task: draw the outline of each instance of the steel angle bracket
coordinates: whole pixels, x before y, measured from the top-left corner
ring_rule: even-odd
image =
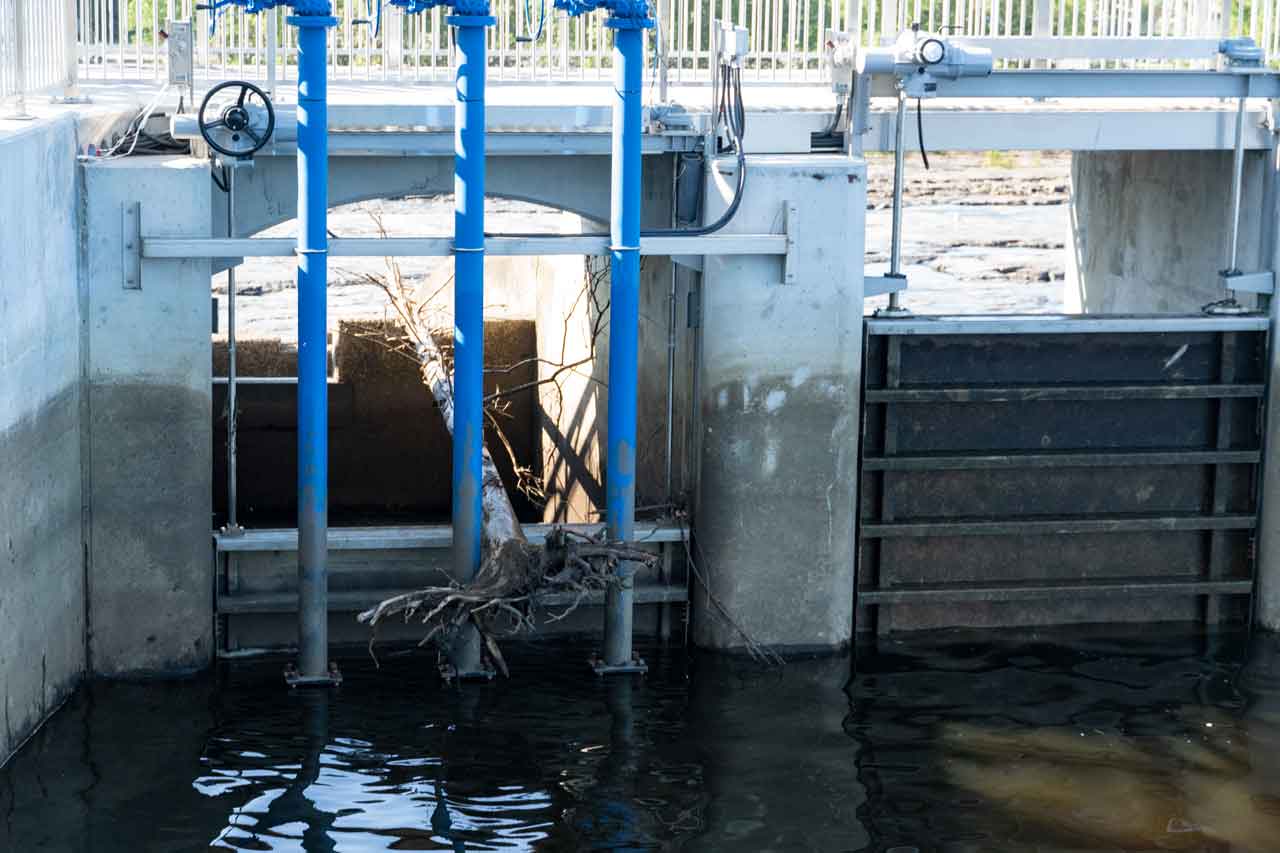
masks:
[[[1219,280],[1224,289],[1239,292],[1248,292],[1269,295],[1274,292],[1274,274],[1270,271],[1265,271],[1246,273],[1236,270],[1225,270],[1219,272]]]
[[[142,290],[142,247],[140,202],[133,201],[122,204],[121,258],[122,262],[122,288],[126,290]]]
[[[900,274],[894,275],[887,274],[876,276],[864,276],[864,299],[907,290],[908,286],[907,276]]]
[[[797,268],[796,233],[799,229],[799,218],[798,207],[795,203],[788,201],[784,203],[783,219],[784,233],[786,238],[782,285],[793,285],[797,283]]]

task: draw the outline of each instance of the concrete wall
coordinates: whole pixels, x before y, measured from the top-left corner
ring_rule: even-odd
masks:
[[[329,386],[330,464],[330,524],[337,526],[378,518],[385,524],[400,518],[410,523],[448,520],[451,507],[451,440],[415,362],[388,348],[387,335],[402,336],[398,325],[385,329],[380,321],[340,322],[333,359],[337,382]],[[297,508],[297,385],[238,385],[238,522],[248,527],[295,527]],[[492,320],[485,323],[486,394],[531,383],[536,376],[534,323],[527,320]],[[503,432],[520,465],[538,474],[536,393],[531,390],[510,396],[500,421]],[[241,376],[296,376],[296,347],[273,340],[237,342],[237,361]],[[213,393],[214,506],[220,525],[226,513],[226,384],[218,384]],[[516,483],[511,459],[492,424],[486,424],[486,440],[505,483]],[[540,520],[535,508],[513,489],[515,511],[526,521]],[[212,353],[215,375],[226,376],[225,342]],[[448,354],[451,333],[447,328],[438,334]]]
[[[780,233],[785,201],[797,205],[796,284],[783,285],[783,259],[776,256],[708,256],[703,274],[699,394],[701,455],[694,532],[710,591],[694,586],[694,639],[700,645],[722,648],[741,647],[744,638],[718,614],[713,595],[758,642],[779,647],[840,647],[852,637],[857,460],[862,342],[865,163],[843,157],[759,156],[748,158],[748,194],[727,232]],[[708,174],[708,219],[717,216],[732,195],[736,163],[722,158]]]
[[[1075,152],[1072,161],[1070,228],[1064,298],[1064,310],[1074,313],[1169,313],[1198,312],[1204,304],[1224,297],[1216,274],[1225,267],[1229,242],[1232,152],[1162,151],[1158,152]],[[1269,257],[1264,263],[1264,199],[1267,187],[1265,153],[1249,152],[1246,158],[1238,268],[1247,272],[1269,267]],[[1252,308],[1255,296],[1243,293],[1240,302]]]
[[[81,311],[77,274],[79,202],[75,161],[77,130],[73,116],[26,125],[16,132],[0,134],[0,715],[0,764],[77,684],[85,665],[85,580],[81,546]]]
[[[540,379],[559,378],[540,390],[542,470],[548,500],[542,517],[549,522],[600,521],[604,518],[607,429],[610,278],[608,257],[552,257],[530,259],[532,275],[538,286],[537,325]],[[669,349],[670,310],[673,263],[667,258],[647,256],[641,260],[637,448],[637,507],[655,507],[668,501],[666,482],[666,437],[669,358],[675,361],[672,412],[672,503],[685,504],[688,480],[687,429],[690,421],[693,335],[688,325],[688,293],[693,276],[686,271],[676,272],[674,349]],[[669,209],[668,195],[647,202],[647,227],[663,227],[662,212]],[[598,230],[605,226],[566,213],[564,233]],[[563,372],[560,365],[579,365]]]
[[[207,163],[186,157],[146,157],[91,163],[82,168],[86,206],[84,275],[88,291],[88,383],[90,522],[86,546],[89,560],[90,620],[89,666],[96,675],[163,673],[203,667],[212,660],[211,457],[209,261],[143,261],[140,288],[126,288],[123,209],[127,203],[140,202],[141,232],[152,236],[189,237],[210,236],[210,182]]]

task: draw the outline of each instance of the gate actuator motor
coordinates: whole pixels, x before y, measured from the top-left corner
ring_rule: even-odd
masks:
[[[877,315],[891,317],[910,314],[899,305],[900,292],[907,287],[906,277],[901,271],[901,237],[904,158],[904,133],[908,98],[920,100],[936,96],[938,80],[989,76],[993,69],[993,55],[989,49],[967,45],[920,29],[918,24],[900,34],[891,46],[858,50],[855,64],[860,86],[867,86],[871,76],[891,76],[897,79],[898,98],[895,133],[895,160],[892,201],[892,232],[889,271],[885,276],[865,276],[868,293],[889,293],[889,307],[876,311]],[[924,122],[918,112],[919,125]]]
[[[966,45],[958,41],[952,41],[941,35],[919,30],[918,26],[902,32],[892,46],[859,50],[856,61],[857,73],[864,75],[891,75],[898,78],[901,91],[909,98],[929,98],[936,94],[938,79],[958,79],[964,77],[986,77],[993,71],[993,55],[989,49]]]

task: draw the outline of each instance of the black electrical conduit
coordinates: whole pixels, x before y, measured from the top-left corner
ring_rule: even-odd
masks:
[[[716,113],[717,122],[724,122],[737,162],[737,173],[734,195],[729,205],[716,221],[707,225],[693,228],[642,230],[641,237],[694,236],[705,236],[723,229],[735,216],[739,208],[745,191],[746,177],[745,149],[743,141],[745,134],[745,110],[741,93],[741,69],[723,65],[720,70],[721,76],[720,98]],[[552,236],[542,232],[518,233],[508,232],[494,233],[485,231],[485,237],[534,238]],[[581,234],[573,236],[610,236],[607,232]]]

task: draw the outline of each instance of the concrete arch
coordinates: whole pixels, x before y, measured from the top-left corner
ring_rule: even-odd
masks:
[[[592,220],[608,222],[610,207],[610,158],[606,156],[517,156],[490,157],[485,187],[489,196],[535,203],[575,213]],[[340,156],[330,159],[329,200],[331,208],[372,199],[452,194],[454,188],[453,157]],[[251,168],[241,168],[236,177],[236,218],[238,234],[253,234],[296,217],[297,185],[296,161],[291,157],[259,157]],[[663,227],[669,222],[672,157],[651,155],[645,162],[645,227]],[[215,237],[225,235],[226,195],[215,191],[212,196]]]

